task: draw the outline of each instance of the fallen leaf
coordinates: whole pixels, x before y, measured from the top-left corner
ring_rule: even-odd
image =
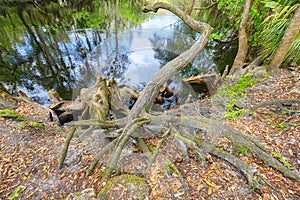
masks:
[[[290,149],[288,149],[289,154],[292,156],[293,156],[293,151]]]
[[[214,183],[209,181],[205,179],[204,180],[206,183],[207,184],[212,187],[216,187],[216,183],[215,185]]]
[[[208,190],[208,195],[211,195],[212,193],[212,188],[211,186]]]

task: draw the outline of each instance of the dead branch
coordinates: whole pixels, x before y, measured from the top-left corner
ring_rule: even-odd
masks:
[[[205,7],[195,7],[192,9],[197,10],[207,10],[216,5],[217,3],[218,2],[213,2],[213,3]]]

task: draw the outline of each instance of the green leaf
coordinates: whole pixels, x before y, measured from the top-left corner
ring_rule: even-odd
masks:
[[[260,2],[265,3],[265,7],[273,9],[279,6],[279,3],[274,1],[262,1]]]

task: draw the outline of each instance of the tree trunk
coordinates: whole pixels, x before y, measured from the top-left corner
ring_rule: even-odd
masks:
[[[245,7],[242,16],[242,18],[239,29],[239,39],[238,43],[239,43],[238,47],[238,51],[236,56],[232,67],[230,71],[230,75],[232,75],[235,73],[238,75],[241,68],[244,64],[248,51],[248,47],[246,29],[246,24],[247,22],[252,0],[247,0],[245,4]]]
[[[270,69],[279,68],[282,63],[284,60],[287,53],[289,49],[296,37],[299,32],[300,26],[300,5],[296,10],[294,15],[291,20],[289,25],[276,51],[274,56],[269,65],[267,69],[270,70]]]

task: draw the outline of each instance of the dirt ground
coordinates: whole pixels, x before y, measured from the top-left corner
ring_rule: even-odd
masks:
[[[14,119],[0,118],[0,200],[9,199],[20,185],[23,190],[16,199],[62,199],[67,197],[69,193],[93,187],[98,193],[103,185],[100,181],[103,167],[98,166],[91,175],[85,177],[85,169],[91,164],[93,157],[105,144],[95,138],[81,142],[73,139],[63,169],[57,170],[58,161],[69,127],[60,127],[50,120],[47,112],[34,104],[20,103],[16,112],[33,121],[43,122],[47,128],[39,129],[30,126],[20,127],[20,122]],[[300,183],[286,177],[278,171],[266,165],[254,154],[250,152],[240,153],[239,158],[253,166],[267,178],[273,188],[263,185],[263,190],[252,191],[242,173],[233,166],[214,156],[207,157],[205,166],[201,166],[192,153],[188,150],[188,157],[179,156],[174,139],[170,137],[163,145],[162,149],[163,155],[175,156],[172,160],[184,178],[190,193],[191,199],[300,199]],[[266,145],[268,152],[279,160],[291,169],[300,170],[300,104],[294,113],[284,112],[275,106],[266,106],[258,109],[255,115],[247,115],[225,123],[254,137]],[[246,91],[247,96],[244,100],[249,107],[266,101],[280,99],[289,99],[300,100],[300,71],[295,71],[282,70],[277,73],[269,76]],[[150,187],[149,199],[185,199],[189,198],[176,172],[165,173],[162,167],[153,167],[150,173],[145,177]],[[132,165],[137,166],[138,161],[127,162],[128,170],[123,168],[123,173],[129,173]],[[148,139],[147,144],[155,146],[159,138]],[[229,148],[227,140],[220,138],[223,148]],[[201,107],[194,110],[197,113]],[[160,159],[157,164],[162,164]]]

